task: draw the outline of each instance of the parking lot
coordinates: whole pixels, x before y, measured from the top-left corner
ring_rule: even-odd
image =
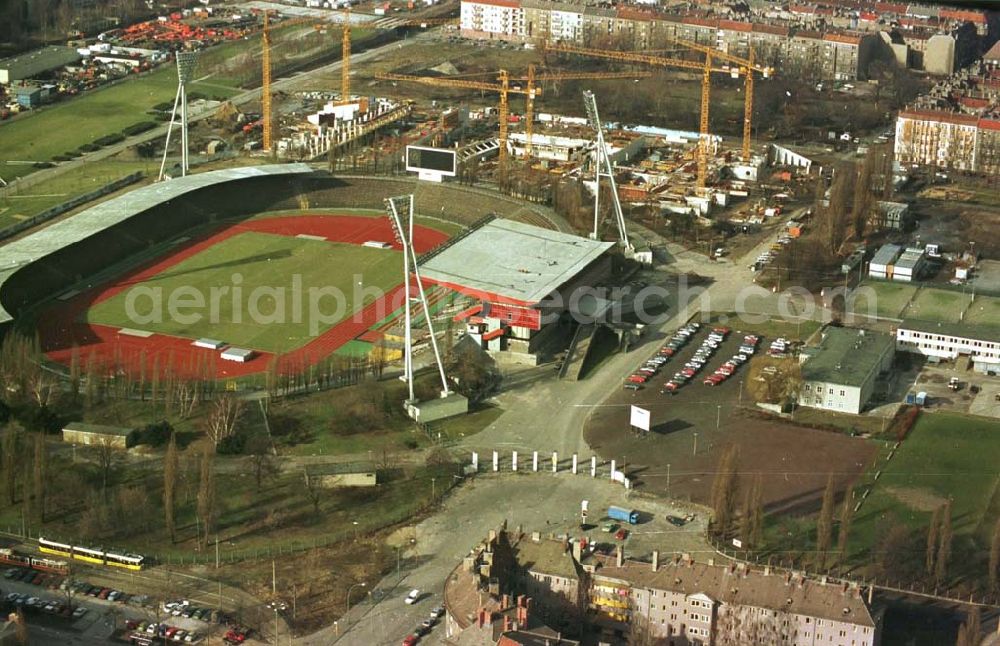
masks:
[[[78,643],[107,643],[115,641],[139,644],[151,643],[154,638],[161,638],[163,643],[198,644],[219,624],[225,625],[233,638],[231,643],[242,643],[248,631],[238,629],[231,617],[210,608],[194,606],[188,602],[178,600],[157,608],[157,602],[147,595],[133,594],[89,583],[81,578],[72,578],[58,572],[47,572],[21,567],[9,567],[3,571],[2,600],[6,612],[20,611],[27,619],[33,643],[70,643],[70,635]]]
[[[743,396],[745,365],[738,366],[730,377],[711,387],[702,383],[738,351],[747,331],[736,324],[702,368],[673,393],[664,392],[664,384],[693,358],[712,329],[705,325],[638,390],[624,389],[593,409],[586,428],[587,443],[602,457],[627,461],[629,474],[640,490],[707,505],[717,460],[726,446],[736,444],[739,450],[740,487],[749,487],[757,474],[762,477],[765,505],[774,510],[814,505],[826,483],[829,472],[841,486],[852,480],[869,464],[876,451],[874,443],[832,432],[815,430],[760,414]],[[651,432],[638,434],[629,427],[629,407],[633,404],[651,411]],[[636,351],[655,356],[670,337],[652,341]],[[760,338],[757,353],[766,352],[774,339]]]
[[[1000,377],[990,376],[970,370],[960,370],[952,360],[938,364],[925,364],[910,388],[911,392],[926,392],[928,397],[925,407],[929,410],[946,410],[989,417],[1000,418]],[[949,381],[954,378],[958,380],[959,388],[953,391],[949,386]]]

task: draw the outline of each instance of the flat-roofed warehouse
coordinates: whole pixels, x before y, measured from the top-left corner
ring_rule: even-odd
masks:
[[[895,355],[895,343],[892,336],[882,333],[848,328],[828,327],[822,332],[822,340],[818,347],[804,349],[805,362],[802,366],[802,385],[798,398],[799,405],[859,415],[870,400],[880,376],[890,371]]]
[[[0,60],[0,84],[9,84],[15,81],[31,78],[49,71],[55,70],[80,60],[80,54],[73,48],[61,46],[49,46],[12,57]]]
[[[565,315],[579,307],[581,289],[596,286],[608,281],[612,274],[612,242],[597,241],[510,220],[493,219],[421,260],[421,277],[479,300],[479,304],[458,316],[468,323],[467,332],[492,352],[505,352],[509,357],[534,364],[548,343],[556,344],[573,328],[566,326]]]

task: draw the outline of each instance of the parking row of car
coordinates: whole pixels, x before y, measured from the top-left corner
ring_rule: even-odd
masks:
[[[703,382],[705,385],[712,386],[718,385],[733,375],[742,364],[749,360],[751,356],[755,353],[759,338],[755,335],[749,334],[744,337],[737,353],[715,370],[713,374],[706,378]]]
[[[157,637],[167,640],[184,643],[197,643],[202,639],[202,635],[196,631],[188,631],[166,623],[141,621],[137,620],[128,620],[125,628],[135,634]]]
[[[630,390],[637,390],[650,379],[656,376],[662,368],[688,341],[700,328],[700,324],[693,322],[678,330],[667,343],[662,346],[653,357],[649,359],[638,369],[627,378],[623,388]]]
[[[402,646],[415,646],[424,635],[428,634],[444,614],[444,608],[439,605],[430,611],[428,618],[423,621],[412,633],[403,639]],[[419,599],[419,591],[415,590],[410,593],[406,600],[407,605],[416,602],[409,599],[415,599]],[[413,592],[418,593],[414,598]]]
[[[713,329],[692,357],[670,380],[666,382],[661,392],[671,394],[675,393],[698,374],[719,348],[730,332],[729,327],[718,326]]]
[[[787,340],[783,338],[778,338],[771,342],[767,353],[772,356],[778,356],[778,357],[786,355],[790,350],[791,343]]]
[[[10,606],[27,611],[41,611],[68,618],[77,619],[84,617],[88,612],[87,608],[79,607],[73,608],[63,601],[46,599],[12,591],[6,595],[6,601]]]
[[[784,247],[791,243],[793,239],[791,235],[787,232],[781,234],[774,243],[772,243],[769,249],[758,256],[754,264],[750,268],[754,271],[760,271],[774,260]]]

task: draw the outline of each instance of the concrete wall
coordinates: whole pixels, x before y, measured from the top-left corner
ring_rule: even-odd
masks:
[[[364,473],[352,473],[321,475],[308,476],[322,488],[357,487],[371,487],[377,485],[377,475],[374,471]]]

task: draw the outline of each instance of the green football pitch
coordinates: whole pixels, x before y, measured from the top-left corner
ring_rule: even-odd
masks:
[[[401,265],[398,251],[246,231],[226,239],[94,305],[86,312],[86,322],[194,339],[203,338],[216,339],[235,346],[280,353],[298,348],[401,283]]]

